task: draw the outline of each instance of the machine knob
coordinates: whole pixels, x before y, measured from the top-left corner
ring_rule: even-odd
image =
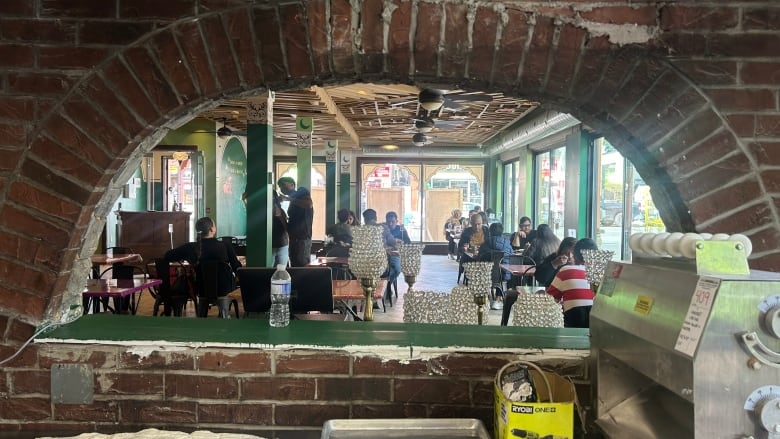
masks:
[[[768,398],[760,402],[756,407],[755,413],[760,424],[766,431],[773,433],[780,433],[780,398],[777,397],[773,398]]]
[[[767,330],[770,334],[776,338],[780,338],[780,305],[777,305],[770,308],[764,315],[764,323]]]

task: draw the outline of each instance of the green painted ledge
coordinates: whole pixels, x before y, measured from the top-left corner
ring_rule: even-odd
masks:
[[[35,339],[39,342],[68,342],[77,343],[82,341],[116,343],[166,342],[171,344],[267,347],[284,346],[318,346],[336,348],[351,346],[393,346],[430,348],[525,349],[559,349],[590,350],[589,329],[526,328],[516,327],[358,322],[295,320],[286,328],[270,328],[266,319],[179,318],[99,314],[84,316],[73,322],[43,333]]]

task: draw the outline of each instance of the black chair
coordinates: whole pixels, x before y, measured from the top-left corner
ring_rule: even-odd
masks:
[[[176,277],[176,284],[172,286],[171,279],[171,264],[163,259],[161,258],[155,260],[156,277],[163,282],[157,287],[157,294],[153,308],[153,316],[158,316],[161,304],[163,307],[163,312],[159,315],[181,317],[183,314],[183,310],[187,302],[190,298],[186,269],[179,263],[175,263]]]
[[[327,267],[292,267],[287,270],[291,277],[291,290],[290,309],[293,314],[298,313],[302,314],[314,311],[322,313],[332,313],[334,309],[332,279],[331,269]],[[237,273],[241,290],[241,295],[244,312],[244,318],[249,317],[251,313],[260,314],[267,313],[271,307],[270,284],[275,268],[257,267],[243,267],[238,269]]]
[[[339,263],[327,263],[326,266],[332,269],[332,279],[337,280],[349,280],[356,279],[349,269],[348,264],[346,265]],[[327,249],[325,252],[325,257],[349,257],[349,247],[335,246]]]
[[[99,307],[101,303],[105,309],[116,313],[121,313],[127,311],[134,315],[136,314],[143,294],[143,290],[138,293],[137,301],[133,297],[113,298],[113,307],[108,305],[108,298],[104,298],[99,302],[97,298],[94,298],[92,304],[93,312],[99,312]],[[131,280],[137,277],[145,281],[148,277],[146,270],[138,266],[132,265],[128,265],[121,263],[117,263],[106,269],[99,276],[100,279],[127,279]],[[85,309],[88,309],[89,304],[85,304]],[[157,294],[150,291],[153,296]]]
[[[492,300],[496,301],[499,296],[503,296],[504,288],[504,271],[500,266],[505,256],[504,251],[492,250],[489,255],[492,263],[491,276],[491,292]]]
[[[235,280],[231,266],[225,262],[213,260],[203,260],[199,262],[196,271],[197,275],[196,279],[198,294],[197,317],[207,317],[211,306],[217,306],[219,310],[219,318],[230,318],[230,307],[233,306],[235,311],[235,317],[239,319],[238,300],[227,295],[235,289]]]

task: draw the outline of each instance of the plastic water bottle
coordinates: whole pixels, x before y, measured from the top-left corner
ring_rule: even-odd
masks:
[[[290,319],[290,313],[289,302],[291,291],[291,278],[284,265],[280,264],[276,266],[276,270],[271,279],[271,300],[270,317],[269,322],[271,327],[284,327],[289,325]]]

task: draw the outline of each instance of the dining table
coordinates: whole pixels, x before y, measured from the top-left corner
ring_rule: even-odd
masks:
[[[345,279],[332,279],[334,305],[342,305],[347,308],[357,310],[357,312],[363,312],[363,306],[373,306],[373,302],[366,305],[365,295],[361,286],[361,279],[355,279],[347,280]],[[373,300],[382,300],[387,284],[387,279],[382,278],[378,280],[376,287],[373,294]]]
[[[161,279],[146,278],[142,279],[138,278],[132,279],[88,279],[86,286],[83,292],[83,297],[89,301],[93,301],[99,298],[130,298],[129,310],[131,314],[136,314],[143,291],[154,287],[162,283]],[[117,314],[122,311],[106,305],[107,309]]]
[[[522,278],[530,277],[532,278],[535,273],[535,265],[513,264],[500,264],[500,268],[505,271],[509,273],[517,280],[516,285],[524,285]]]

